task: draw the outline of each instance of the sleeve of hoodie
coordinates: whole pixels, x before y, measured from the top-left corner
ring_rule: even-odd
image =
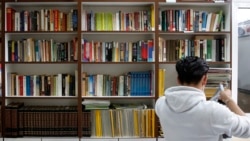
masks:
[[[227,107],[218,103],[214,103],[211,108],[211,115],[210,124],[212,127],[213,133],[218,135],[219,134],[226,134],[230,136],[232,136],[244,138],[249,138],[250,136],[250,118],[249,118],[246,116],[241,116],[237,115],[229,110]]]
[[[160,109],[162,106],[163,103],[164,105],[165,97],[166,96],[164,96],[160,97],[156,102],[155,107],[155,112],[158,117],[160,113],[159,114]]]

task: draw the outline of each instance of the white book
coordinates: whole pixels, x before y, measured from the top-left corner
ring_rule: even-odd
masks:
[[[205,60],[207,57],[207,39],[204,39],[203,42],[203,52],[204,56],[203,54]]]
[[[40,90],[36,87],[39,87],[38,78],[38,76],[36,75],[32,75],[33,79],[33,96],[39,96],[39,91],[37,90]]]
[[[13,31],[20,31],[20,12],[15,12],[15,30]]]
[[[62,96],[62,74],[60,74],[62,73],[58,74],[57,81],[58,82],[57,85],[57,92],[56,96]]]
[[[44,14],[44,31],[48,31],[48,9],[45,9]]]
[[[193,31],[194,29],[194,13],[193,9],[190,9],[190,31]]]
[[[45,9],[41,9],[40,16],[40,20],[41,18],[40,23],[40,27],[41,31],[45,31],[44,26],[44,13]]]
[[[119,77],[118,90],[118,96],[124,96],[124,75],[120,75]]]
[[[121,21],[119,19],[119,12],[116,12],[115,15],[115,24],[116,22],[115,26],[116,28],[115,29],[116,31],[120,31],[121,27],[120,28],[120,23]]]
[[[224,38],[224,42],[225,56],[225,61],[230,61],[230,47],[228,46],[228,42],[227,38]]]
[[[27,96],[26,87],[26,77],[27,76],[23,75],[23,96]]]
[[[216,31],[216,29],[219,17],[219,14],[216,14],[214,23],[213,28],[212,32],[213,31]]]
[[[183,10],[179,10],[179,16],[178,20],[179,26],[179,31],[183,31],[183,13],[185,13],[185,11]]]
[[[212,61],[215,62],[216,60],[216,40],[214,40],[216,39],[212,40]]]
[[[87,15],[86,17],[87,14],[86,10],[82,9],[82,14],[81,15],[82,17],[81,22],[82,20],[81,27],[82,31],[87,31],[87,17],[86,19]]]
[[[69,87],[70,83],[69,85],[70,81],[70,75],[68,74],[65,78],[65,96],[69,96]]]
[[[210,31],[210,27],[212,15],[212,13],[208,13],[207,18],[206,26],[206,30],[204,31]]]
[[[103,74],[98,74],[96,75],[97,79],[96,77],[96,84],[97,82],[96,87],[96,96],[103,96]]]
[[[132,57],[133,47],[133,43],[131,42],[129,42],[129,46],[127,47],[129,47],[128,58],[128,62],[132,62]]]
[[[199,31],[202,31],[202,12],[204,11],[199,11]]]
[[[28,25],[29,21],[29,12],[28,11],[24,11],[24,31],[28,31],[29,29]]]
[[[106,42],[102,42],[102,58],[101,62],[105,62],[106,60],[106,52],[105,49],[106,51],[105,47],[106,49],[105,45],[106,47]]]

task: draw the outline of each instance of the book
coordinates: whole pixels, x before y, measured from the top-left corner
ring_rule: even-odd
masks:
[[[158,85],[158,92],[159,90],[158,94],[159,92],[158,96],[160,97],[164,95],[165,85],[165,71],[167,70],[163,69],[159,69]]]
[[[212,101],[217,101],[219,97],[220,93],[220,92],[224,90],[224,88],[222,84],[219,84],[219,86],[214,94],[210,99]]]

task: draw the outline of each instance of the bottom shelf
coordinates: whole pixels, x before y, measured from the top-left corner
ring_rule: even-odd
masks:
[[[79,141],[79,138],[76,137],[76,138],[54,137],[45,137],[41,138],[37,137],[24,137],[22,138],[4,138],[4,141]],[[156,138],[81,138],[80,141],[143,141],[141,140],[146,141],[164,141],[164,139],[160,139],[160,140]],[[3,141],[2,137],[0,140],[1,141]]]
[[[79,141],[79,138],[75,137],[75,138],[59,137],[54,137],[56,138],[52,137],[50,137],[46,138],[48,137],[43,138],[37,137],[25,137],[21,138],[4,138],[4,141]]]
[[[45,137],[41,138],[37,137],[24,137],[22,138],[4,138],[4,141],[79,141],[79,138],[75,137],[77,138],[58,137]],[[80,141],[143,141],[165,141],[165,139],[163,138],[81,138]],[[234,137],[231,139],[225,139],[222,141],[247,141],[250,139],[246,139],[234,138]],[[0,138],[0,141],[3,141],[3,138]]]

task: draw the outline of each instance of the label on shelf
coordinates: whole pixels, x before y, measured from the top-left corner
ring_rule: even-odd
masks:
[[[169,2],[176,3],[176,0],[166,0],[166,3],[171,3]]]

